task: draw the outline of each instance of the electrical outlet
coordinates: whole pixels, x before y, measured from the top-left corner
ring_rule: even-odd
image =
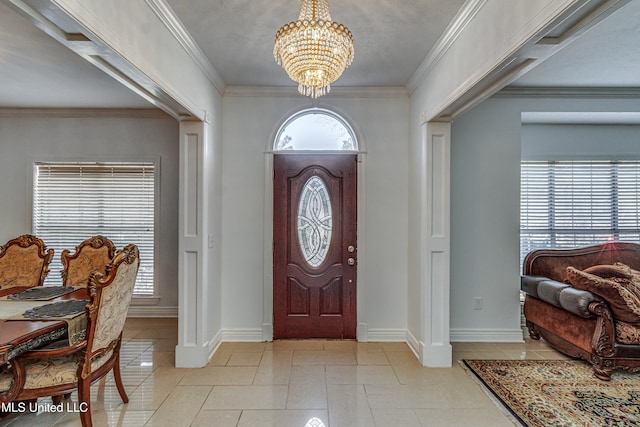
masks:
[[[480,297],[475,297],[473,300],[473,306],[474,310],[482,310],[482,298]]]

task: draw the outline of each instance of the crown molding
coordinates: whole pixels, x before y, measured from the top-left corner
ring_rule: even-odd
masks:
[[[440,60],[481,8],[483,7],[487,0],[467,0],[433,47],[406,84],[407,92],[412,93],[424,79],[429,72]]]
[[[6,118],[29,117],[69,118],[138,118],[161,119],[173,118],[172,116],[160,109],[121,109],[79,108],[0,108],[0,118]]]
[[[145,0],[146,2],[180,44],[189,56],[196,64],[218,91],[222,95],[225,91],[226,84],[221,76],[198,45],[171,8],[165,0]]]
[[[320,99],[341,98],[408,98],[408,93],[405,87],[341,87],[332,87],[331,92]],[[298,93],[296,87],[292,86],[227,86],[223,95],[227,97],[271,97],[290,98],[309,99]]]
[[[636,99],[640,98],[640,87],[531,87],[511,86],[504,88],[492,96],[496,98],[600,98],[623,99]]]

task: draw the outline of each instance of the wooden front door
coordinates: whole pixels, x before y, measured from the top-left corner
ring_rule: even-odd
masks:
[[[321,338],[356,339],[356,276],[357,154],[283,154],[274,156],[274,339],[293,338]]]

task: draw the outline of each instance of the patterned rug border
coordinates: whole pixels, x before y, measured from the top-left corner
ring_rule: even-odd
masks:
[[[467,359],[463,360],[459,360],[459,364],[463,367],[465,371],[480,387],[487,396],[496,406],[500,411],[504,415],[515,425],[519,427],[527,427],[527,424],[495,393],[475,371],[472,367],[467,364]],[[487,360],[487,362],[494,361],[500,361],[498,360]]]
[[[475,381],[501,412],[514,424],[521,427],[579,426],[640,426],[640,377],[637,372],[615,371],[610,381],[603,381],[595,378],[591,364],[578,360],[497,360],[465,359],[460,361],[461,366]]]

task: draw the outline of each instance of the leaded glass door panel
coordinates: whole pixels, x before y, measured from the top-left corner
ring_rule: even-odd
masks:
[[[274,156],[274,338],[355,338],[356,328],[356,186],[357,156],[353,154],[290,154]]]

